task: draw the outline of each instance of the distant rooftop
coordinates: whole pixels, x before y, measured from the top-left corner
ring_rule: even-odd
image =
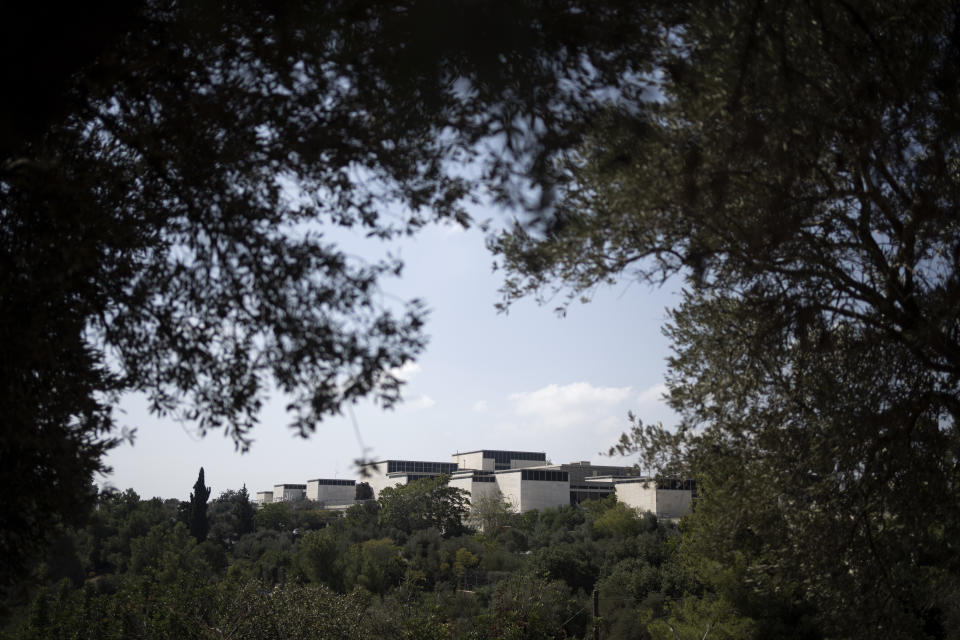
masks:
[[[457,452],[451,455],[466,455],[476,453],[482,453],[484,458],[493,458],[509,456],[513,459],[522,460],[546,460],[546,452],[540,452],[503,450],[481,449],[483,450],[461,451]]]

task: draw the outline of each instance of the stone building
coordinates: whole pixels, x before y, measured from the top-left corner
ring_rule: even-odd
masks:
[[[356,480],[340,479],[318,478],[307,481],[305,496],[308,500],[326,504],[345,504],[353,502],[356,494]]]

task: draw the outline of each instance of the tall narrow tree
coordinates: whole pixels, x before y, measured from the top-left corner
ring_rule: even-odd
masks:
[[[198,542],[203,542],[207,537],[209,530],[209,523],[207,517],[207,503],[211,490],[210,488],[205,486],[204,470],[201,466],[198,477],[191,493],[190,500],[190,533],[196,538]]]
[[[242,488],[237,494],[234,505],[233,513],[236,518],[237,533],[240,535],[253,532],[255,528],[254,521],[254,509],[249,499],[249,494],[244,483]]]

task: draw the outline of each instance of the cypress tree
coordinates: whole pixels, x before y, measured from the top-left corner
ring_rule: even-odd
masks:
[[[201,466],[198,477],[190,497],[190,521],[189,519],[190,532],[199,542],[203,542],[207,537],[209,530],[209,523],[207,517],[207,503],[211,490],[210,488],[205,486],[204,470]]]

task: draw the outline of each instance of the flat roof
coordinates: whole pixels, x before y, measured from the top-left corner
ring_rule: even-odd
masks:
[[[291,488],[300,488],[304,489],[306,488],[306,484],[275,484],[274,488],[278,487]]]
[[[383,459],[385,460],[373,461],[364,463],[357,466],[367,466],[385,463],[394,462],[409,462],[418,463],[441,464],[454,464],[447,461],[438,461],[422,460],[400,459]]]
[[[431,476],[452,475],[443,472],[425,471],[396,471],[387,473],[386,476],[390,478],[412,476]]]
[[[546,456],[545,452],[541,451],[529,451],[498,449],[479,449],[481,450],[459,451],[450,455],[464,455],[476,453],[528,453]]]
[[[654,478],[645,476],[606,475],[600,475],[596,476],[591,476],[584,478],[584,481],[589,482],[612,482],[616,483],[637,482],[655,482]]]
[[[345,479],[333,478],[314,478],[316,479],[312,479],[308,480],[308,483],[320,480],[347,480],[351,482],[356,482],[356,480],[343,478]]]

